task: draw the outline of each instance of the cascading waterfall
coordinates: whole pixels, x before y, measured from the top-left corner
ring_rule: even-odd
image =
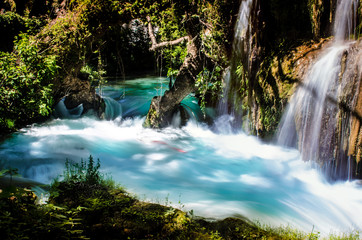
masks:
[[[346,48],[346,46],[334,46],[313,66],[305,82],[297,91],[292,98],[285,116],[279,135],[279,144],[291,146],[295,143],[295,129],[298,129],[298,146],[306,160],[318,159],[319,139],[323,116],[328,115],[333,119],[336,110],[334,106],[325,106],[329,104],[326,99],[327,94],[331,96],[334,96],[336,90],[334,87],[338,78],[338,74],[340,71],[340,63],[341,55]],[[329,107],[327,112],[327,107]]]
[[[237,52],[238,53],[243,54],[247,53],[249,46],[247,45],[251,43],[250,42],[248,38],[247,40],[249,34],[251,30],[250,21],[251,7],[252,9],[253,0],[246,0],[242,1],[239,9],[238,18],[235,28],[234,40],[233,45],[233,50]]]
[[[232,48],[232,62],[230,67],[225,72],[223,79],[223,96],[219,103],[218,110],[218,115],[220,116],[216,121],[215,125],[219,131],[228,132],[232,132],[236,125],[240,124],[241,120],[239,119],[241,114],[237,106],[234,106],[236,98],[238,99],[237,87],[240,83],[240,77],[235,76],[236,68],[242,66],[243,70],[243,78],[247,78],[247,72],[249,69],[249,56],[251,40],[250,37],[251,27],[250,22],[250,18],[252,7],[254,0],[243,0],[240,5],[238,16],[234,31],[234,38]],[[223,123],[224,128],[222,129],[219,123]]]
[[[336,13],[335,21],[334,26],[334,32],[335,42],[337,43],[342,42],[345,40],[350,40],[354,37],[356,33],[357,19],[358,0],[339,0],[338,7]]]
[[[336,140],[336,131],[334,130],[337,120],[338,106],[334,103],[339,101],[335,98],[341,90],[339,81],[341,80],[341,64],[342,58],[345,52],[350,46],[356,24],[356,13],[358,5],[358,0],[345,0],[339,2],[337,7],[334,28],[334,40],[331,46],[323,52],[323,54],[310,70],[304,82],[300,84],[298,90],[294,93],[287,110],[283,117],[282,123],[279,129],[278,140],[278,144],[289,146],[298,147],[302,155],[304,160],[332,161],[337,156],[334,152],[333,146]],[[346,178],[345,173],[338,173],[334,172],[332,178]],[[328,163],[323,166],[329,168],[332,164]],[[340,162],[338,168],[344,169]],[[331,174],[329,169],[327,174]],[[342,142],[343,138],[338,140]]]

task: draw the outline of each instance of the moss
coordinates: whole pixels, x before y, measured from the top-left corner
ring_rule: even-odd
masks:
[[[290,43],[285,42],[279,45],[278,49],[271,52],[262,58],[257,70],[256,79],[250,83],[245,85],[245,89],[241,92],[247,100],[242,103],[249,109],[248,113],[251,125],[249,129],[254,133],[263,138],[268,138],[273,136],[276,131],[283,112],[297,85],[301,82],[305,75],[309,66],[317,56],[320,49],[328,40],[323,39],[318,42],[310,41],[305,41]]]
[[[43,239],[52,235],[54,239],[75,238],[80,239],[84,238],[95,239],[255,239],[261,237],[275,236],[242,220],[229,218],[222,221],[210,222],[200,219],[194,219],[188,214],[172,207],[140,201],[126,193],[121,189],[107,189],[85,184],[76,186],[72,191],[63,191],[70,186],[64,182],[57,186],[61,194],[53,198],[47,205],[41,206],[35,204],[35,195],[31,192],[6,196],[2,192],[0,200],[1,215],[0,213],[2,235],[5,239],[14,238],[31,238],[35,236],[39,239]],[[35,222],[42,222],[35,227]],[[21,229],[16,223],[21,224]]]
[[[151,103],[151,106],[147,115],[145,122],[143,123],[143,127],[148,128],[159,128],[159,124],[160,120],[159,121],[160,116],[159,115],[154,107],[153,108]]]
[[[361,36],[362,38],[362,5],[360,2],[357,15],[357,20],[358,18],[356,33],[357,33],[357,37],[359,40]]]

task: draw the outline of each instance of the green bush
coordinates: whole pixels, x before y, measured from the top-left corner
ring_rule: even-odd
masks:
[[[111,178],[107,178],[99,171],[100,165],[100,161],[99,159],[95,162],[92,156],[89,156],[88,161],[83,161],[83,158],[80,163],[77,163],[70,161],[67,159],[65,163],[65,169],[63,175],[62,174],[63,180],[62,181],[56,180],[52,183],[50,192],[51,196],[50,198],[52,202],[57,203],[63,203],[65,202],[75,207],[83,202],[89,198],[99,198],[106,199],[110,197],[110,195],[108,191],[116,188],[115,184]]]
[[[103,185],[111,188],[114,186],[109,184],[113,182],[104,178],[103,174],[99,172],[100,165],[100,161],[99,159],[95,162],[91,154],[87,161],[81,160],[80,164],[72,162],[67,159],[65,163],[65,169],[63,175],[64,179],[63,182],[75,183],[79,182],[83,182],[90,185]]]
[[[14,51],[10,53],[0,52],[0,112],[2,113],[0,117],[0,128],[1,132],[10,132],[31,122],[37,121],[50,114],[53,102],[52,95],[52,80],[57,73],[58,68],[55,56],[48,56],[40,53],[36,43],[26,34],[20,34],[15,41]]]

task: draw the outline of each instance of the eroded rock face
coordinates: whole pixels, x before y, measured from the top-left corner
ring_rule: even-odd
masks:
[[[334,147],[334,161],[335,167],[339,169],[336,178],[339,174],[343,178],[362,178],[362,169],[361,165],[362,149],[362,68],[362,42],[361,41],[352,45],[344,54],[342,58],[341,71],[339,75],[339,93],[337,97],[338,105],[338,120],[335,127],[337,143]]]
[[[289,103],[291,107],[286,114],[286,118],[279,133],[280,143],[295,146],[300,150],[304,160],[313,160],[319,163],[322,169],[326,172],[326,176],[333,180],[362,178],[361,173],[361,147],[362,129],[361,125],[362,117],[362,89],[361,85],[362,75],[362,42],[352,42],[347,45],[338,47],[327,44],[323,47],[317,55],[322,54],[323,57],[318,58],[306,55],[301,58],[299,64],[304,66],[295,67],[293,76],[301,81],[294,85],[300,88],[294,93],[293,100]],[[324,62],[329,65],[327,57],[334,51],[338,53],[331,69],[326,66],[325,67],[331,74],[320,74],[319,71],[323,71],[324,66],[319,66]],[[317,82],[324,82],[329,84],[325,88],[324,94]],[[290,135],[295,135],[294,139],[287,139]],[[311,82],[313,78],[317,83]]]
[[[288,102],[298,86],[303,84],[303,80],[306,76],[311,65],[313,65],[324,47],[330,45],[330,40],[323,39],[317,42],[311,41],[282,53],[263,59],[256,71],[258,73],[255,77],[253,84],[249,91],[251,93],[246,101],[250,107],[248,116],[250,123],[250,128],[251,132],[263,138],[272,136],[276,133],[281,116],[286,109]]]

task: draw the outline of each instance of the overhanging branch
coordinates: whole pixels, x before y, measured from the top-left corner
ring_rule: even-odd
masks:
[[[152,51],[154,51],[159,48],[176,45],[181,43],[184,41],[188,41],[189,39],[189,37],[188,36],[182,37],[178,39],[170,41],[160,42],[162,43],[157,43],[156,37],[154,35],[153,28],[151,22],[151,20],[149,16],[147,16],[148,26],[148,30],[152,45],[150,49]]]

